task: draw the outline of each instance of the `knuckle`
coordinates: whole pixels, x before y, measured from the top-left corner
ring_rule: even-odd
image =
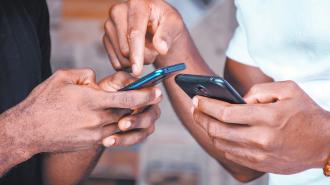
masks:
[[[288,81],[284,81],[285,86],[287,87],[289,92],[295,92],[298,87],[298,86],[295,82],[291,80],[286,80]]]
[[[101,130],[99,130],[97,131],[92,134],[91,135],[92,140],[95,144],[96,143],[100,142],[103,138],[102,139],[102,134]]]
[[[255,157],[256,162],[261,163],[266,161],[267,159],[267,155],[262,153],[263,154],[256,154]]]
[[[227,122],[225,121],[230,120],[230,118],[232,114],[232,113],[231,109],[227,106],[223,109],[222,110],[218,110],[219,119],[222,121]]]
[[[96,75],[95,71],[91,68],[84,68],[86,69],[82,69],[82,73],[86,75],[84,76],[93,77],[93,79]]]
[[[107,19],[105,23],[104,24],[104,31],[105,29],[107,34],[108,32],[109,31],[113,29],[112,19],[111,21],[111,19]],[[110,36],[109,34],[108,36]]]
[[[154,100],[155,100],[156,95],[155,94],[154,92],[147,91],[149,92],[145,93],[147,92],[143,92],[138,96],[140,97],[136,97],[133,95],[131,95],[133,100],[134,98],[135,100],[135,101],[133,105],[138,106],[146,105],[150,103]],[[139,101],[136,101],[136,99],[139,99]]]
[[[100,114],[93,114],[92,118],[91,119],[91,126],[93,127],[97,127],[101,125],[104,119],[102,115]]]
[[[255,84],[257,85],[253,85],[250,90],[251,93],[253,94],[257,94],[258,93],[260,88],[260,84]]]
[[[140,7],[133,6],[133,7],[129,5],[128,6],[130,7],[128,12],[128,16],[131,17],[149,17],[149,11],[143,8],[147,8],[144,6],[138,6]],[[142,10],[144,11],[141,11]]]
[[[225,152],[224,155],[225,159],[230,160],[234,159],[233,158],[232,155],[231,155],[227,152]],[[219,144],[218,143],[218,145],[219,145]],[[220,146],[221,146],[221,145],[220,144]]]
[[[273,149],[273,142],[272,137],[268,134],[266,135],[265,133],[264,136],[259,138],[258,144],[261,149],[267,151],[269,151]]]
[[[110,8],[109,12],[109,16],[113,19],[115,19],[117,16],[118,15],[123,11],[125,10],[126,6],[126,4],[122,3],[118,3],[120,4],[116,4]]]
[[[134,40],[138,38],[142,38],[140,37],[144,38],[144,35],[142,31],[140,30],[135,29],[131,29],[129,32],[128,36],[128,40],[130,41]]]
[[[122,55],[124,56],[122,57],[129,57],[129,48],[127,44],[126,46],[126,40],[123,44],[123,42],[121,39],[119,44],[120,46],[119,47]]]
[[[208,133],[213,136],[219,135],[218,134],[220,130],[218,126],[214,124],[207,124],[209,125],[208,129]]]
[[[68,71],[63,69],[61,69],[57,70],[54,74],[54,77],[57,79],[62,79],[67,77],[68,75]]]
[[[116,95],[112,97],[112,101],[118,101],[119,105],[121,105],[123,109],[124,108],[126,107],[129,108],[133,108],[135,107],[137,103],[136,103],[137,101],[134,96],[129,93],[128,94],[124,94],[118,96],[121,96],[119,97]]]

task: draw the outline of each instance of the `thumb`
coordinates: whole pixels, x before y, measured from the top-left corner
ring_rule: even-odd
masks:
[[[112,75],[103,79],[99,82],[99,87],[104,90],[107,91],[112,92],[116,92],[124,87],[130,83],[134,82],[136,79],[128,73],[127,72],[119,71]]]
[[[288,89],[286,84],[282,82],[274,82],[270,83],[267,83],[254,85],[248,92],[244,97],[244,100],[249,104],[263,103],[264,104],[269,103],[273,103],[279,100],[285,99],[290,97],[293,92],[292,90],[288,90]]]
[[[165,17],[161,20],[157,30],[156,31],[153,38],[153,43],[154,47],[157,51],[159,53],[162,55],[166,55],[170,49],[174,41],[181,35],[181,30],[183,29],[178,28],[178,22],[183,20],[179,20],[174,16],[167,16],[169,17]],[[179,24],[183,24],[183,21],[182,23]]]
[[[92,87],[98,89],[98,87],[96,83],[96,77],[95,73],[92,69],[86,68],[84,69],[72,69],[68,70],[64,69],[59,70],[54,73],[53,78],[62,82],[63,83],[68,84],[79,85],[83,85]]]
[[[160,36],[163,34],[158,30],[156,33],[155,38],[154,36],[153,42],[154,46],[158,53],[160,53],[162,55],[166,55],[168,53],[170,42],[165,40],[164,37]]]

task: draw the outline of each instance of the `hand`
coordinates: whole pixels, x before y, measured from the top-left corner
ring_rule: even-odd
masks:
[[[184,40],[189,40],[187,36],[189,36],[188,32],[179,13],[172,7],[163,0],[130,0],[127,2],[118,4],[113,6],[110,10],[110,18],[106,21],[105,26],[106,33],[103,40],[113,67],[118,70],[125,68],[131,67],[134,75],[139,76],[142,72],[143,64],[152,64],[159,55],[163,56],[165,55],[169,57],[172,55],[176,57],[177,61],[184,61],[186,56],[182,54]]]
[[[132,110],[156,104],[160,101],[161,93],[159,89],[153,88],[136,91],[124,92],[107,92],[99,88],[95,81],[95,75],[93,71],[88,69],[82,70],[62,70],[57,72],[51,77],[43,83],[34,89],[27,99],[7,113],[11,115],[19,115],[20,120],[10,125],[13,129],[7,129],[13,131],[22,131],[21,135],[13,142],[20,143],[26,143],[26,139],[30,139],[30,143],[24,147],[33,147],[35,153],[44,152],[62,152],[82,150],[91,148],[101,144],[103,139],[114,132],[114,128],[107,126],[119,121],[124,116],[130,112],[128,109]],[[8,133],[11,136],[16,134]]]
[[[102,140],[105,147],[120,146],[127,146],[139,143],[155,131],[155,124],[156,120],[160,117],[160,110],[157,101],[155,104],[143,108],[139,110],[135,110],[133,114],[130,114],[124,117],[119,120],[118,124],[114,124],[107,126],[113,128],[115,134]],[[99,83],[100,88],[107,91],[111,92],[115,92],[124,87],[137,79],[127,73],[123,72],[117,72],[116,74],[110,77],[106,78]],[[160,97],[158,100],[161,101]],[[119,133],[117,132],[122,131]]]
[[[194,104],[196,108],[194,112],[194,118],[198,124],[206,130],[213,139],[214,145],[226,153],[226,158],[244,166],[260,171],[282,174],[290,174],[300,172],[312,168],[322,168],[330,154],[329,149],[329,144],[330,118],[329,113],[324,110],[320,107],[298,86],[293,82],[278,82],[273,83],[262,84],[254,86],[246,96],[245,99],[248,104],[244,105],[235,105],[216,100],[200,97],[194,97]]]

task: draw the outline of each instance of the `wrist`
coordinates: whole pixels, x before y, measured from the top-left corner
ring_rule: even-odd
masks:
[[[17,106],[5,112],[1,117],[1,125],[3,125],[4,137],[4,144],[6,151],[10,152],[10,158],[16,158],[17,162],[24,161],[30,159],[34,155],[38,153],[38,146],[34,139],[33,129],[36,128],[31,127],[31,123],[24,115],[24,113],[18,113],[21,111],[17,111]]]

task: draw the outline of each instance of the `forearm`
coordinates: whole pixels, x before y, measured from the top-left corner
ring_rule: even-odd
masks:
[[[250,181],[260,176],[261,174],[252,170],[246,168],[229,161],[224,158],[224,153],[215,149],[212,142],[207,133],[196,124],[194,122],[191,111],[193,107],[191,99],[176,85],[173,77],[165,81],[165,85],[173,106],[177,114],[184,125],[202,147],[213,157],[217,160],[237,179],[244,182]],[[190,37],[187,36],[178,42],[183,45],[175,48],[182,48],[182,50],[178,51],[178,55],[182,56],[182,59],[178,60],[177,58],[167,57],[159,57],[156,63],[156,66],[159,67],[167,66],[174,63],[180,62],[184,62],[187,66],[187,70],[183,71],[186,73],[205,75],[216,75],[207,65],[203,60],[194,44]]]
[[[31,158],[35,154],[37,153],[37,149],[33,147],[33,142],[30,134],[25,131],[25,125],[27,120],[22,119],[23,115],[18,115],[15,110],[11,109],[0,115],[0,178],[13,167]]]
[[[96,149],[92,149],[84,151],[76,152],[63,153],[53,154],[45,154],[43,158],[43,183],[46,185],[74,185],[78,184],[91,173],[103,151],[103,148],[99,147]]]

